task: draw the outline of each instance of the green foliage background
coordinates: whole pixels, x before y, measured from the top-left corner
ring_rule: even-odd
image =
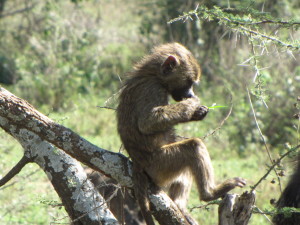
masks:
[[[226,1],[163,0],[159,1],[137,0],[130,1],[114,0],[59,1],[53,0],[17,0],[5,1],[1,0],[0,4],[5,6],[0,13],[0,81],[5,88],[25,99],[51,118],[73,130],[99,146],[112,151],[119,151],[121,144],[116,131],[115,115],[113,110],[101,109],[96,106],[116,107],[117,101],[117,93],[121,83],[134,63],[147,53],[153,45],[171,41],[178,41],[188,46],[199,60],[203,73],[201,83],[196,90],[204,105],[233,105],[232,113],[220,130],[205,139],[214,164],[217,180],[238,176],[246,178],[250,187],[266,172],[269,161],[250,106],[246,86],[251,90],[251,97],[259,124],[274,159],[287,150],[284,146],[299,144],[299,121],[292,118],[299,111],[296,98],[300,95],[299,26],[290,24],[294,21],[300,21],[300,4],[297,0],[283,1],[264,0]],[[67,221],[65,211],[59,207],[52,206],[54,202],[59,202],[46,177],[35,165],[28,166],[11,182],[12,186],[0,189],[0,224],[48,224],[54,221],[62,223]],[[229,111],[229,107],[212,110],[203,122],[179,125],[177,128],[180,135],[190,137],[202,137],[216,129]],[[0,131],[0,178],[22,157],[22,148],[2,131]],[[270,182],[277,177],[273,173],[267,180],[260,184],[257,190],[257,206],[261,209],[273,209],[269,199],[280,197],[279,185]],[[209,209],[194,209],[193,214],[201,224],[217,224],[217,206],[210,206]],[[258,35],[251,35],[241,28],[241,23],[246,23],[247,28],[275,37],[295,47],[288,48]],[[252,25],[248,23],[269,19],[275,21],[290,21],[285,26],[278,24]],[[268,224],[267,220],[261,215],[254,215],[250,224]],[[193,190],[189,206],[194,207],[200,204],[196,192]],[[283,167],[288,175],[293,165],[293,158],[285,160]],[[197,4],[199,10],[209,10],[198,14],[198,18],[193,14],[187,14],[197,8]],[[166,23],[181,15],[186,15],[176,22]],[[227,18],[237,23],[227,23],[221,19]],[[282,177],[282,186],[288,178]],[[235,190],[237,194],[244,190]]]

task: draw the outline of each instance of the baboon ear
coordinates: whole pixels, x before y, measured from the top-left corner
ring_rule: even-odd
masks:
[[[163,75],[164,74],[169,74],[177,64],[178,63],[176,57],[171,55],[169,56],[168,57],[162,65],[161,67]]]

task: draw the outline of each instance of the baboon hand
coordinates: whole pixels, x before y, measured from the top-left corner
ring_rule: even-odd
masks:
[[[209,108],[205,106],[199,106],[195,111],[191,119],[192,120],[196,121],[201,120],[203,120],[209,111]]]

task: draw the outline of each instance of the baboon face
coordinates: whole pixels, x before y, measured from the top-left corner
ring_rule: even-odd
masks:
[[[169,93],[175,101],[182,101],[183,99],[195,97],[193,90],[193,85],[199,81],[200,75],[200,68],[198,64],[189,51],[185,56],[187,57],[179,57],[175,55],[169,55],[161,66],[161,70],[163,79]]]
[[[193,82],[191,81],[190,83],[189,81],[186,87],[184,87],[176,89],[174,89],[171,93],[171,95],[175,101],[182,101],[182,100],[187,98],[191,98],[195,97],[193,90]]]

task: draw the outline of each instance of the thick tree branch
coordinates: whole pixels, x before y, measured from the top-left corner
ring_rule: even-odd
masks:
[[[43,145],[48,142],[61,149],[68,154],[84,164],[113,178],[119,182],[122,186],[129,187],[133,187],[132,178],[132,163],[126,157],[121,154],[107,151],[92,144],[69,129],[56,123],[36,110],[27,102],[15,96],[0,86],[0,127],[16,138],[18,133],[23,132],[19,139],[27,138],[21,143],[24,149],[29,149],[38,145],[31,140],[36,139],[36,136],[40,138],[40,141]],[[185,220],[183,216],[176,206],[166,194],[161,191],[157,191],[157,188],[150,188],[149,198],[153,213],[160,224],[184,224]],[[44,150],[51,151],[51,147],[43,147]],[[37,148],[36,154],[40,155],[40,150]],[[72,177],[71,173],[68,177]]]
[[[69,129],[56,123],[41,113],[36,110],[27,102],[15,96],[3,88],[0,88],[0,126],[7,132],[11,134],[16,130],[25,129],[31,131],[44,140],[45,140],[66,152],[68,154],[92,168],[109,176],[117,180],[123,186],[130,187],[132,186],[131,175],[132,174],[131,167],[131,162],[124,156],[122,154],[110,152],[100,148],[92,144]],[[23,146],[26,148],[31,146]]]
[[[99,193],[94,186],[88,179],[80,163],[62,151],[57,149],[47,142],[42,140],[41,138],[32,132],[25,129],[19,129],[12,133],[13,137],[25,148],[27,159],[38,164],[44,171],[47,175],[57,193],[60,197],[67,212],[74,225],[84,225],[82,224],[98,225],[100,220],[102,224],[115,225],[119,224],[113,215],[109,210],[104,199]]]

